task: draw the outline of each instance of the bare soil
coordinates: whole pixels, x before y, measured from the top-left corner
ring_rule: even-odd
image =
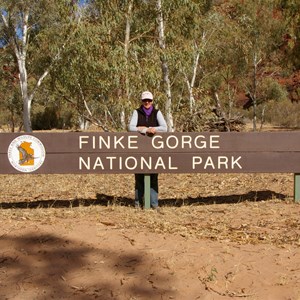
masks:
[[[132,299],[227,299],[300,300],[300,205],[293,201],[293,174],[160,174],[159,179],[161,212],[133,209],[133,175],[0,175],[0,299],[115,299],[119,300]]]

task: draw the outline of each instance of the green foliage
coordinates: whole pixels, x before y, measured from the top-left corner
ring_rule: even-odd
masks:
[[[266,99],[264,100],[282,101],[286,100],[288,95],[286,89],[276,81],[270,78],[268,78],[263,82],[263,86],[261,94],[262,94],[262,98]]]
[[[30,37],[27,50],[27,64],[29,93],[33,91],[38,80],[45,70],[49,68],[49,76],[34,95],[33,108],[33,124],[35,129],[45,129],[77,126],[80,119],[93,116],[95,120],[111,130],[125,130],[119,116],[124,113],[127,122],[133,109],[140,104],[139,98],[142,91],[148,89],[154,92],[156,105],[164,112],[166,99],[163,84],[161,64],[162,53],[167,61],[170,74],[172,94],[172,111],[177,131],[199,131],[205,129],[206,124],[216,119],[213,110],[216,104],[214,95],[218,95],[223,114],[229,118],[237,114],[236,100],[238,95],[248,93],[254,96],[257,101],[258,113],[267,105],[266,114],[272,113],[267,102],[273,103],[272,109],[287,102],[287,92],[276,80],[281,74],[288,74],[299,67],[299,2],[291,0],[256,0],[250,1],[230,0],[224,1],[162,0],[166,42],[166,49],[162,50],[158,45],[156,1],[120,0],[98,0],[90,1],[83,6],[78,6],[75,1],[64,1],[36,0],[32,1],[0,0],[0,6],[9,13],[11,24],[15,26],[20,20],[20,9],[28,8],[30,12]],[[0,91],[3,100],[0,104],[3,113],[0,117],[1,124],[20,124],[20,116],[22,112],[22,103],[18,79],[18,66],[11,47],[2,47],[0,59],[1,65],[9,66],[11,74],[0,69]],[[2,44],[8,43],[8,32],[0,21]],[[129,23],[130,27],[128,44],[126,45],[126,27]],[[16,27],[11,26],[10,30],[14,32]],[[21,43],[20,35],[16,40]],[[289,38],[285,40],[286,33]]]
[[[66,112],[68,111],[61,112],[58,116],[58,111],[56,107],[52,106],[51,107],[47,107],[43,110],[37,112],[33,114],[32,123],[33,130],[41,130],[62,129],[68,129],[72,128],[72,112]]]
[[[186,104],[184,98],[179,102],[174,112],[175,124],[178,131],[185,132],[190,132],[194,131],[199,132],[208,130],[208,123],[216,117],[211,110],[211,99],[208,97],[204,97],[201,101],[197,101],[192,114],[189,112],[187,102]]]
[[[287,128],[295,128],[299,129],[300,127],[300,103],[293,103],[288,99],[284,100],[280,102],[272,101],[267,105],[267,108],[268,114],[266,114],[266,122],[268,122],[271,124]]]
[[[46,108],[43,112],[39,112],[34,115],[32,120],[32,124],[33,130],[48,130],[54,128],[58,128],[58,119],[54,108],[53,107],[51,108]]]
[[[286,25],[286,31],[281,45],[285,52],[285,55],[282,62],[285,66],[287,65],[294,69],[300,69],[300,55],[299,57],[300,49],[300,45],[299,41],[300,37],[300,33],[299,29],[300,23],[300,2],[297,0],[280,0],[280,4],[282,11],[283,19]]]

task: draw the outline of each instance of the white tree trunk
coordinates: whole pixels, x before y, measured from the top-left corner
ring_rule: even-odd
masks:
[[[32,98],[28,94],[28,78],[26,66],[27,45],[28,39],[28,24],[29,12],[25,11],[22,16],[23,20],[22,21],[22,32],[21,43],[18,44],[15,36],[10,36],[9,38],[14,50],[17,59],[19,72],[20,88],[22,97],[23,107],[23,118],[24,128],[27,133],[32,131],[30,118],[30,114]],[[1,16],[5,27],[9,30],[9,25],[6,17],[2,12]]]
[[[257,69],[260,62],[257,57],[257,53],[254,54],[253,63],[253,92],[252,96],[253,102],[253,131],[256,131],[257,129]]]
[[[129,79],[128,66],[128,54],[130,43],[130,39],[131,21],[133,5],[133,1],[131,0],[129,3],[127,12],[126,17],[126,23],[125,34],[124,47],[125,67],[125,83],[126,93],[125,97],[126,99],[122,99],[123,101],[126,100],[127,103],[130,99]],[[125,107],[123,104],[122,107],[120,115],[120,119],[121,125],[123,129],[126,129],[126,118]]]
[[[19,42],[19,33],[17,37],[13,32],[9,37],[9,40],[13,48],[18,64],[20,85],[23,107],[23,122],[25,132],[32,132],[31,121],[31,107],[32,101],[37,90],[40,86],[45,77],[49,74],[49,71],[53,63],[60,58],[60,49],[54,58],[49,66],[39,78],[36,83],[31,93],[29,92],[28,87],[28,77],[26,64],[28,43],[29,35],[28,28],[29,14],[29,10],[25,9],[20,15],[22,16],[21,27],[16,28],[12,31],[8,22],[9,15],[8,13],[8,17],[3,12],[1,15],[4,25],[7,28],[8,32],[12,32],[21,31],[21,38]],[[62,47],[61,50],[65,47],[66,42]]]
[[[130,43],[131,23],[132,13],[133,5],[133,1],[131,0],[129,3],[126,18],[125,38],[124,44],[124,48],[125,64],[125,69],[126,71],[125,76],[126,90],[126,94],[127,100],[129,99],[130,95],[129,85],[128,62],[128,55]]]
[[[194,87],[196,78],[198,65],[199,63],[199,59],[200,55],[198,50],[196,46],[196,50],[193,64],[192,77],[191,81],[189,81],[188,76],[187,74],[184,74],[188,88],[189,94],[189,109],[191,114],[193,113],[195,105],[194,91]]]
[[[165,55],[165,48],[166,48],[164,32],[164,22],[162,10],[162,2],[161,0],[157,0],[157,13],[158,29],[159,41],[159,45],[162,51],[161,58],[161,63],[163,76],[163,80],[165,88],[165,92],[167,96],[167,99],[165,103],[165,108],[166,120],[169,132],[173,132],[174,130],[173,118],[172,113],[172,102],[171,89],[171,85],[169,77],[169,70],[167,62]]]
[[[195,105],[195,101],[193,92],[196,78],[198,65],[199,61],[200,54],[199,53],[196,48],[196,51],[194,60],[193,73],[190,88],[191,88],[190,93],[190,110],[192,114]]]
[[[23,56],[22,58],[18,58],[19,72],[20,86],[23,104],[23,123],[25,132],[30,132],[32,131],[31,122],[31,117],[30,117],[32,98],[28,96],[28,83],[27,85],[28,79],[26,65],[25,59]]]

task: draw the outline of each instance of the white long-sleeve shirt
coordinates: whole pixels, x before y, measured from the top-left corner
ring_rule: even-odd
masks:
[[[139,130],[137,127],[138,118],[138,114],[137,110],[134,110],[129,123],[128,130],[131,132],[140,132],[145,134],[147,130],[147,128],[142,129],[144,130]],[[165,120],[160,110],[158,110],[157,115],[157,121],[159,125],[160,126],[153,127],[155,128],[157,132],[167,132],[167,125]]]

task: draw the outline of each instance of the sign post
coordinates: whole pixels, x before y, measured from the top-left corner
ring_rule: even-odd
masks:
[[[300,175],[299,173],[295,173],[297,174],[294,174],[294,198],[295,202],[300,202]]]
[[[144,175],[144,207],[145,209],[149,209],[150,207],[150,175],[146,175],[148,174]]]

